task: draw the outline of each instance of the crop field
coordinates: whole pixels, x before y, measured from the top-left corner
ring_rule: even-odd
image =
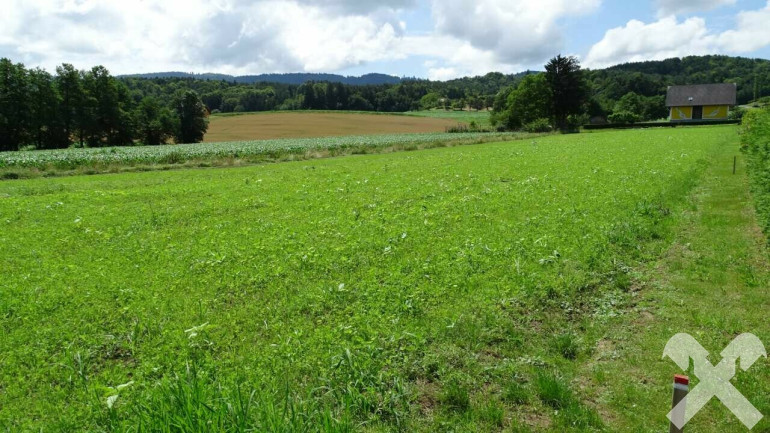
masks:
[[[249,161],[260,161],[279,158],[288,155],[299,155],[307,153],[326,152],[331,155],[337,154],[375,152],[384,148],[415,149],[421,146],[444,145],[448,143],[469,143],[517,138],[520,134],[512,133],[435,133],[397,134],[262,140],[152,146],[89,148],[77,148],[50,150],[10,152],[0,152],[0,171],[7,173],[16,173],[25,169],[50,170],[63,170],[87,167],[96,170],[109,170],[110,166],[128,167],[137,165],[178,164],[193,161],[208,163],[220,159],[243,159]]]
[[[638,413],[624,397],[635,391],[622,385],[602,393],[610,379],[592,369],[599,353],[620,364],[607,370],[624,376],[629,362],[603,352],[605,334],[632,325],[627,312],[639,299],[646,268],[669,248],[684,214],[693,212],[689,199],[712,160],[738,141],[734,126],[635,130],[552,136],[475,145],[210,170],[188,170],[0,181],[0,430],[7,431],[611,431]],[[660,424],[670,404],[670,377],[676,366],[659,361],[640,391],[655,407],[642,410]],[[130,148],[138,154],[163,148]],[[650,431],[662,431],[667,424],[649,425]]]
[[[211,116],[208,131],[204,138],[206,142],[214,142],[287,138],[299,138],[375,134],[433,133],[444,132],[447,127],[458,125],[458,120],[441,117],[414,116],[336,112],[287,112],[246,113],[239,115]]]

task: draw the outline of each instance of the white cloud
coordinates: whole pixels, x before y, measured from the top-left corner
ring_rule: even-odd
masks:
[[[33,3],[20,0],[6,0],[5,12],[0,19],[0,55],[51,69],[62,62],[74,63],[81,68],[103,63],[115,73],[144,72],[163,70],[186,70],[246,73],[301,71],[332,71],[371,61],[393,57],[392,44],[404,34],[404,26],[398,21],[397,10],[414,6],[414,0],[331,0],[321,1],[299,0],[284,1],[270,0],[222,0],[215,2],[181,0],[129,2],[118,0],[94,1],[41,0]]]
[[[729,52],[741,53],[750,52],[764,47],[770,45],[770,4],[769,0],[764,8],[756,11],[743,11],[739,13],[736,20],[737,24],[736,29],[723,32],[718,37],[718,44],[725,50]]]
[[[441,35],[424,35],[420,36],[404,36],[396,47],[396,51],[406,55],[424,57],[430,59],[423,64],[427,67],[428,78],[434,80],[445,80],[465,76],[483,75],[491,71],[507,71],[511,72],[520,70],[521,65],[515,64],[508,64],[500,62],[493,51],[475,48],[469,42],[449,36]]]
[[[659,18],[671,15],[683,14],[697,12],[707,11],[721,7],[735,4],[737,0],[656,0],[656,4]]]
[[[752,11],[743,11],[736,15],[736,28],[719,33],[709,31],[705,19],[698,17],[692,17],[680,22],[675,16],[669,16],[648,24],[637,20],[631,20],[624,26],[608,30],[602,39],[591,47],[584,63],[587,67],[598,68],[625,62],[648,60],[658,60],[689,55],[716,54],[737,54],[751,52],[770,45],[770,32],[767,27],[770,22],[770,0],[763,9]]]
[[[456,68],[452,67],[433,67],[429,69],[429,79],[437,81],[446,81],[457,77],[461,75]]]
[[[562,30],[559,25],[559,20],[567,17],[593,12],[600,4],[600,0],[542,0],[534,2],[529,0],[459,0],[455,1],[433,0],[432,12],[439,34],[447,35],[468,42],[473,48],[493,52],[498,62],[510,64],[527,64],[544,60],[561,50],[564,44]]]
[[[517,72],[526,68],[537,67],[564,48],[564,39],[560,20],[573,16],[589,13],[598,8],[601,0],[544,0],[537,2],[518,0],[462,0],[450,1],[433,0],[431,7],[436,31],[429,35],[406,36],[399,43],[398,50],[406,54],[427,57],[431,60],[425,63],[429,79],[445,80],[462,76],[486,74],[491,71]]]
[[[147,0],[131,2],[119,0],[5,0],[0,20],[0,54],[33,66],[41,65],[50,71],[63,61],[84,68],[103,63],[115,74],[173,70],[243,74],[304,71],[333,72],[371,63],[411,59],[422,63],[430,79],[441,79],[483,74],[490,71],[513,72],[542,65],[549,58],[565,49],[564,22],[574,17],[598,11],[601,0],[419,0]],[[703,18],[678,19],[669,14],[690,10],[702,10],[732,3],[736,0],[693,0],[682,9],[669,0],[656,0],[657,7],[669,15],[649,24],[634,20],[606,32],[605,37],[591,48],[583,63],[594,68],[620,62],[719,52],[746,53],[770,45],[770,33],[765,29],[770,19],[770,3],[763,9],[738,13],[734,29],[717,34],[709,31]],[[416,16],[408,11],[429,7],[433,30],[416,34],[405,24]]]
[[[435,61],[427,70],[429,77],[439,79],[481,74],[494,70],[510,72],[540,64],[563,48],[564,42],[559,20],[595,10],[601,0],[542,0],[536,3],[522,0],[463,0],[420,3],[414,0],[178,0],[125,2],[121,0],[6,0],[5,12],[0,18],[0,54],[31,65],[41,65],[50,70],[64,61],[83,68],[102,63],[115,74],[172,70],[242,74],[306,71],[332,72],[373,62],[398,60],[419,56]],[[404,20],[404,11],[420,6],[431,9],[435,30],[428,33],[411,35]]]
[[[593,68],[601,68],[619,63],[646,60],[658,60],[685,55],[695,55],[708,53],[713,45],[713,37],[708,34],[705,21],[701,18],[690,18],[680,23],[672,16],[649,24],[636,20],[631,20],[624,26],[608,30],[602,40],[592,46],[584,62],[586,66]]]
[[[330,14],[327,10],[294,2],[262,1],[251,6],[222,13],[209,20],[199,41],[191,47],[192,53],[200,55],[204,65],[212,69],[226,66],[229,70],[270,72],[287,71],[331,71],[391,57],[391,47],[404,33],[394,15],[387,14],[363,15],[342,15]],[[217,33],[219,29],[231,29],[230,33]]]
[[[319,7],[339,13],[366,14],[378,10],[386,9],[391,10],[410,8],[416,6],[416,0],[298,0],[301,4]]]

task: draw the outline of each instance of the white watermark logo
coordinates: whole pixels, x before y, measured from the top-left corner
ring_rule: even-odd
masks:
[[[722,359],[715,367],[707,360],[708,352],[690,334],[680,333],[672,337],[665,346],[662,358],[669,357],[683,370],[687,370],[692,358],[694,369],[694,374],[700,382],[690,391],[688,395],[669,412],[668,418],[679,430],[702,409],[713,397],[716,397],[750,430],[764,417],[729,381],[736,375],[736,363],[739,358],[741,370],[747,371],[760,357],[768,357],[763,343],[754,335],[749,333],[739,334],[721,353]]]

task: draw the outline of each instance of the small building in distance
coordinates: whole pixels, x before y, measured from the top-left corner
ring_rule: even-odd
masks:
[[[719,120],[727,120],[729,108],[736,104],[737,85],[733,83],[713,84],[669,86],[667,92],[666,105],[670,110],[670,122],[677,122]]]

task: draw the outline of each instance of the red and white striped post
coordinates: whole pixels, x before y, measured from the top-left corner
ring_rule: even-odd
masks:
[[[680,401],[684,400],[689,390],[689,380],[688,376],[680,375],[674,375],[673,398],[670,422],[670,433],[683,433],[684,428],[685,410],[686,402],[679,406]],[[683,426],[679,428],[675,425]]]

